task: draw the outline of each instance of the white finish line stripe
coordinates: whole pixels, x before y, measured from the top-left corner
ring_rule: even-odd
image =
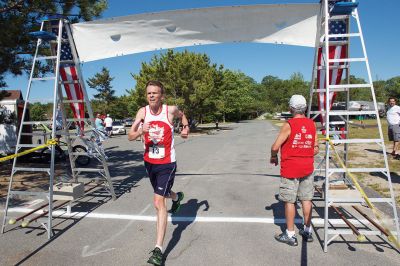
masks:
[[[284,218],[262,217],[203,217],[199,216],[193,217],[173,217],[169,216],[167,221],[182,222],[202,222],[225,223],[251,223],[274,224],[283,224],[287,222]],[[53,216],[78,218],[86,217],[84,218],[105,219],[123,220],[142,221],[147,221],[156,222],[156,216],[136,215],[117,214],[107,213],[99,213],[77,212],[72,212],[69,214],[62,210],[57,210],[53,212]],[[368,220],[364,219],[349,219],[352,224],[357,225],[365,225],[370,224]],[[13,212],[26,213],[32,210],[31,209],[25,208],[14,208],[9,210],[9,212]],[[311,222],[315,225],[324,225],[324,219],[318,218],[313,218]],[[345,225],[344,221],[340,219],[330,219],[330,223],[334,225]],[[304,221],[298,218],[294,220],[296,224],[300,224]],[[37,214],[41,214],[41,211],[38,211]]]

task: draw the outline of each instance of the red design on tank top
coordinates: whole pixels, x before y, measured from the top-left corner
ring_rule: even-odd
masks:
[[[301,178],[310,175],[314,169],[314,148],[316,129],[313,120],[306,118],[295,118],[288,120],[288,122],[291,128],[291,134],[282,146],[281,151],[281,176],[287,178]]]

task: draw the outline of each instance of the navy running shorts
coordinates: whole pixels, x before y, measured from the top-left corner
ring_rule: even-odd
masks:
[[[176,169],[176,162],[165,164],[152,164],[145,161],[145,167],[154,191],[154,193],[160,195],[164,197],[169,197],[171,192],[172,187],[174,182]]]

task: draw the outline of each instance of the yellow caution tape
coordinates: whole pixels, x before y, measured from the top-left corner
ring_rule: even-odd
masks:
[[[328,138],[325,139],[329,142],[329,143],[338,161],[342,167],[351,178],[355,186],[360,193],[363,198],[368,206],[372,211],[376,218],[379,220],[380,224],[385,231],[388,235],[388,240],[394,244],[399,250],[400,248],[400,244],[397,238],[394,236],[386,225],[382,218],[382,217],[378,211],[379,211],[370,200],[362,188],[359,184],[355,176],[350,172],[348,170],[343,161],[340,157],[338,153],[335,149],[333,142]]]
[[[57,143],[58,142],[54,139],[51,139],[47,141],[46,144],[41,145],[33,148],[31,149],[26,150],[22,152],[7,156],[3,157],[0,158],[0,162],[2,162],[13,159],[17,157],[19,157],[33,152],[47,147],[52,145],[56,145]]]

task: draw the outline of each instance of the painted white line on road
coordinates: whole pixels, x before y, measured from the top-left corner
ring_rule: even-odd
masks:
[[[284,218],[264,217],[206,217],[196,216],[192,217],[174,216],[169,216],[167,221],[182,222],[200,222],[223,223],[251,223],[274,224],[283,224],[287,222]],[[148,204],[138,215],[103,213],[74,212],[67,214],[61,210],[57,210],[53,212],[54,216],[79,218],[86,217],[84,218],[103,219],[126,220],[137,221],[147,221],[156,222],[156,216],[142,215],[149,207]],[[355,225],[365,225],[370,224],[368,220],[364,219],[348,219]],[[9,210],[9,212],[19,212],[26,213],[32,210],[28,208],[14,208]],[[346,225],[342,219],[330,219],[330,223],[334,225]],[[320,218],[313,218],[311,222],[315,225],[324,225],[324,219]],[[295,223],[299,224],[303,223],[302,219],[296,218]],[[41,210],[36,213],[40,214]]]

